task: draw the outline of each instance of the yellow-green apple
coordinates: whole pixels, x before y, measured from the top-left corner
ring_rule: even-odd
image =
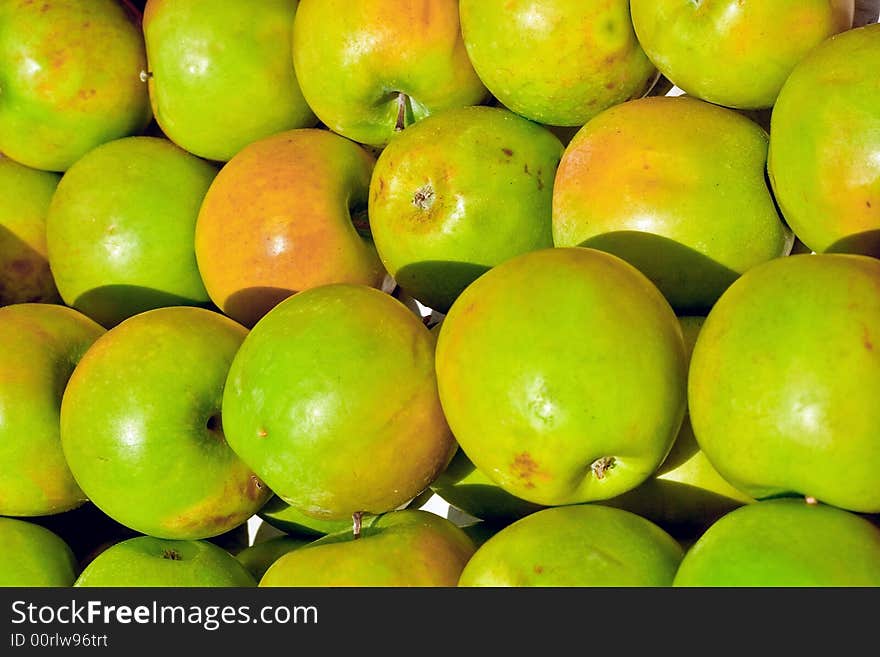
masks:
[[[258,583],[270,566],[282,556],[294,550],[301,548],[316,539],[307,537],[282,535],[273,537],[263,541],[257,542],[236,553],[235,557],[255,579]]]
[[[657,469],[671,448],[684,416],[686,401],[686,354],[681,328],[671,307],[651,281],[621,258],[592,248],[558,248],[534,250],[495,266],[471,284],[457,299],[441,326],[436,349],[436,366],[440,400],[453,435],[474,465],[509,493],[540,505],[557,505],[609,499],[639,485]]]
[[[544,509],[519,520],[502,529],[480,546],[464,568],[459,581],[460,587],[667,587],[671,585],[684,552],[680,544],[659,526],[634,513],[598,504],[580,504]]]
[[[295,69],[304,97],[319,119],[332,130],[358,142],[381,148],[400,130],[442,109],[480,104],[489,95],[474,70],[462,40],[458,0],[301,0],[294,19],[292,52]]]
[[[75,555],[67,543],[55,533],[46,528],[32,522],[14,518],[0,517],[0,542],[3,546],[2,555],[0,559],[0,587],[70,587],[79,575],[79,568]]]
[[[734,487],[718,473],[700,449],[693,433],[689,415],[687,413],[669,454],[653,476],[634,489],[609,500],[605,504],[628,510],[653,521],[680,540],[693,540],[724,514],[744,504],[754,502],[752,498]],[[683,316],[678,318],[681,325],[689,362],[700,331],[705,321],[705,316]]]
[[[223,399],[224,424],[229,443],[281,499],[308,515],[329,520],[350,518],[355,513],[375,514],[396,509],[421,493],[446,466],[456,449],[438,398],[434,361],[435,338],[418,317],[392,296],[369,286],[340,283],[316,287],[287,298],[268,312],[247,335],[230,368]]]
[[[748,109],[769,108],[773,106],[784,82],[798,62],[825,39],[853,27],[854,0],[703,0],[688,2],[677,0],[631,0],[632,20],[640,42],[648,56],[665,76],[690,95],[724,106]]]
[[[185,151],[163,137],[134,136],[108,142],[89,152],[64,174],[51,201],[47,219],[47,242],[50,267],[63,301],[109,328],[134,314],[159,307],[182,305],[207,305],[210,300],[201,279],[194,250],[195,225],[202,200],[217,172],[215,166]]]
[[[656,69],[640,46],[632,25],[628,0],[460,0],[462,34],[468,54],[478,75],[494,97],[511,110],[540,123],[558,126],[580,126],[607,107],[644,95],[657,79]]]
[[[874,24],[847,31],[826,40],[797,65],[783,87],[772,113],[768,171],[771,183],[784,217],[800,240],[815,252],[844,252],[880,256],[880,94],[876,72],[880,66],[880,25]]]
[[[166,307],[143,312],[120,323],[97,340],[79,362],[68,383],[61,403],[61,438],[63,450],[76,481],[95,505],[119,522],[142,533],[168,539],[198,539],[216,536],[245,523],[267,500],[271,491],[231,449],[224,438],[221,403],[229,366],[246,334],[245,328],[219,313],[195,307]]]
[[[369,234],[369,223],[366,217],[368,191],[375,158],[359,145],[327,130],[306,128],[280,133],[246,146],[224,166],[208,190],[198,215],[195,234],[195,252],[202,278],[212,300],[226,314],[250,328],[280,301],[300,291],[329,283],[351,283],[380,287],[386,274]]]
[[[445,313],[462,289],[489,268],[509,258],[539,248],[552,247],[551,208],[554,176],[564,147],[552,132],[501,107],[467,107],[441,111],[408,128],[389,144],[379,156],[370,182],[369,225],[382,263],[401,288],[424,305]]]
[[[272,564],[259,582],[259,587],[454,587],[465,565],[476,549],[474,544],[464,531],[445,518],[425,510],[399,510],[384,514],[376,518],[357,535],[350,531],[331,534],[282,556]]]
[[[5,190],[0,196],[0,306],[27,302],[62,303],[49,266],[46,242],[46,218],[51,200],[60,178],[59,174],[26,167],[0,154],[0,189]]]
[[[880,587],[880,529],[858,515],[836,507],[819,503],[809,503],[802,499],[783,498],[763,501],[736,509],[723,516],[707,529],[688,550],[674,578],[674,587]]]
[[[696,440],[709,461],[728,482],[756,499],[797,494],[860,513],[880,513],[880,406],[876,403],[880,382],[880,260],[860,255],[830,254],[802,254],[779,258],[751,269],[730,287],[711,310],[696,341],[689,373],[689,411]]]
[[[587,123],[567,146],[556,176],[553,198],[553,233],[555,246],[588,246],[614,253],[632,263],[658,286],[678,313],[704,314],[737,276],[755,265],[788,254],[794,237],[780,217],[765,179],[769,135],[760,126],[733,110],[688,97],[651,97],[620,104],[603,112]]]
[[[318,121],[303,97],[294,71],[291,53],[292,26],[297,4],[297,0],[266,0],[256,3],[245,0],[230,0],[220,3],[209,0],[150,0],[145,6],[143,26],[150,77],[148,82],[152,107],[157,123],[170,139],[192,153],[212,160],[227,161],[247,144],[285,130],[312,126]]]
[[[72,586],[81,587],[255,587],[257,582],[244,566],[231,554],[210,542],[201,540],[170,540],[147,536],[138,536],[120,542],[106,549],[85,567]]]
[[[0,444],[0,516],[40,516],[60,513],[82,505],[87,499],[71,473],[62,450],[59,421],[62,396],[70,376],[82,356],[106,330],[78,311],[61,305],[44,303],[20,303],[0,308]]]
[[[26,166],[53,171],[64,171],[89,151],[104,142],[139,133],[150,122],[151,114],[147,86],[141,79],[147,66],[143,35],[140,28],[117,0],[55,0],[48,2],[1,0],[0,8],[0,151]]]

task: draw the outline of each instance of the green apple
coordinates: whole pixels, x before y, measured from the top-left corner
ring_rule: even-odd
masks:
[[[27,302],[62,303],[49,266],[46,242],[46,218],[51,200],[60,179],[59,174],[30,168],[20,164],[0,154],[0,189],[15,191],[0,194],[0,306]]]
[[[116,0],[54,0],[50,2],[27,2],[0,0],[0,150],[9,157],[29,167],[53,171],[64,171],[90,150],[105,142],[138,133],[145,128],[151,117],[147,85],[140,79],[147,67],[143,33]]]
[[[692,2],[677,0],[631,0],[632,20],[641,45],[659,70],[686,93],[723,106],[751,109],[772,107],[784,83],[794,67],[814,48],[827,38],[853,27],[854,0],[703,0]]]
[[[21,303],[0,308],[0,444],[0,516],[38,516],[56,514],[82,505],[87,499],[72,475],[62,450],[59,421],[63,393],[74,368],[87,350],[106,330],[78,311],[61,305],[42,303]]]
[[[687,413],[669,454],[653,476],[634,489],[609,500],[605,504],[634,512],[656,523],[680,540],[694,540],[716,520],[728,512],[744,504],[754,502],[752,498],[734,487],[718,473],[700,449],[693,432],[689,416]],[[680,320],[689,362],[700,331],[705,321],[705,316],[681,316]]]
[[[445,313],[467,285],[494,265],[521,253],[552,246],[551,209],[554,176],[564,147],[553,133],[500,107],[464,107],[439,112],[408,128],[388,145],[379,157],[370,182],[369,219],[372,235],[383,263],[400,287],[424,305]]]
[[[48,529],[32,522],[14,518],[0,517],[0,543],[3,547],[0,563],[0,587],[70,587],[78,577],[79,569],[75,555],[67,543],[56,534]]]
[[[304,97],[319,119],[332,130],[357,142],[381,148],[401,129],[443,109],[479,104],[489,95],[474,70],[462,39],[458,0],[398,0],[378,3],[371,0],[301,0],[294,19],[292,51],[295,70]]]
[[[556,176],[553,195],[553,234],[555,246],[589,246],[613,253],[633,264],[659,287],[676,311],[682,314],[706,313],[727,286],[750,267],[789,253],[794,238],[780,217],[764,177],[769,137],[760,126],[735,111],[689,97],[650,97],[616,105],[589,121],[567,146]]]
[[[207,541],[197,540],[169,540],[148,536],[139,536],[118,543],[106,549],[85,567],[74,583],[76,587],[254,587],[257,583],[255,579],[239,561],[225,550]]]
[[[92,502],[115,520],[144,534],[171,539],[198,539],[216,536],[237,527],[256,513],[271,493],[247,465],[231,450],[224,436],[221,402],[228,369],[247,331],[232,320],[211,310],[189,307],[170,307],[146,311],[126,320],[100,337],[80,360],[67,385],[61,404],[61,442],[73,476]]]
[[[230,446],[265,481],[278,497],[307,515],[330,520],[350,518],[355,513],[375,514],[393,510],[420,494],[447,465],[456,448],[438,398],[434,361],[435,338],[418,317],[392,296],[368,286],[341,283],[316,287],[299,293],[279,303],[256,324],[242,344],[230,368],[223,399],[224,426]]]
[[[684,417],[686,401],[686,356],[680,324],[667,301],[645,276],[619,257],[591,248],[557,248],[536,250],[498,264],[474,282],[457,299],[441,326],[436,351],[437,378],[442,406],[454,436],[474,465],[509,493],[540,505],[570,504],[611,498],[642,483],[654,472],[668,454]]]
[[[880,66],[880,25],[874,24],[850,30],[826,40],[799,63],[785,83],[772,113],[768,171],[771,183],[784,216],[796,235],[814,252],[844,252],[880,256],[880,99],[876,72]]]
[[[207,305],[210,300],[201,279],[194,250],[195,225],[203,198],[217,172],[215,166],[183,150],[164,138],[137,136],[108,142],[89,152],[64,174],[51,201],[47,219],[47,242],[50,267],[63,301],[109,328],[134,314],[159,307],[182,305]]]
[[[316,539],[290,536],[285,535],[274,537],[264,541],[258,542],[236,553],[235,557],[258,582],[274,562],[287,553],[300,548]]]
[[[833,506],[806,502],[802,499],[776,499],[763,501],[733,510],[718,520],[690,547],[680,565],[672,583],[676,587],[880,587],[880,529],[855,514]]]
[[[644,95],[657,79],[656,69],[640,46],[632,25],[628,0],[460,0],[462,33],[467,51],[477,73],[494,97],[513,111],[540,123],[558,126],[580,126],[607,107]]]
[[[880,408],[876,402],[880,383],[880,296],[878,292],[880,260],[865,256],[837,254],[800,254],[770,261],[747,272],[726,291],[709,314],[696,342],[689,373],[689,410],[696,440],[710,462],[730,484],[757,499],[785,495],[801,495],[857,512],[874,513],[880,511]]]
[[[680,544],[659,526],[634,513],[597,504],[581,504],[544,509],[519,520],[504,528],[480,546],[464,568],[459,581],[460,587],[667,587],[671,585],[684,552]]]
[[[518,519],[543,508],[541,505],[531,503],[508,492],[476,467],[462,449],[458,449],[450,464],[431,484],[431,490],[452,506],[476,518],[491,522],[505,521]]]
[[[221,3],[210,0],[150,0],[145,6],[143,26],[150,75],[149,82],[150,98],[157,123],[170,139],[192,153],[212,160],[227,161],[247,144],[285,130],[313,126],[316,118],[302,96],[294,70],[291,54],[292,25],[297,6],[297,0],[265,0],[255,3],[248,0],[227,0]]]
[[[259,587],[454,587],[465,565],[474,553],[475,545],[464,531],[443,517],[425,510],[399,510],[380,515],[356,537],[351,531],[332,534],[286,554],[273,563],[259,582]]]
[[[342,282],[380,287],[386,274],[369,234],[369,223],[366,217],[368,191],[375,158],[360,146],[327,130],[305,128],[279,133],[246,146],[224,166],[208,190],[198,214],[195,232],[195,253],[202,279],[212,300],[226,314],[250,328],[277,303],[295,293],[319,285]]]

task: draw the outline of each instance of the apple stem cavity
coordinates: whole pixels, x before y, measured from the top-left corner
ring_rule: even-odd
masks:
[[[363,512],[359,511],[352,514],[353,530],[353,536],[355,540],[359,539],[361,535],[362,522],[362,518]]]
[[[590,467],[597,480],[601,480],[605,478],[607,472],[615,466],[617,460],[612,456],[606,456],[598,459],[593,462]]]
[[[170,560],[179,561],[183,559],[180,553],[173,549],[165,549],[162,554],[162,558]]]

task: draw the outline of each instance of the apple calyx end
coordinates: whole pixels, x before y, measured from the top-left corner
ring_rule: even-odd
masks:
[[[607,472],[616,466],[616,459],[612,456],[605,456],[594,461],[590,466],[590,468],[597,480],[603,480],[605,477]]]

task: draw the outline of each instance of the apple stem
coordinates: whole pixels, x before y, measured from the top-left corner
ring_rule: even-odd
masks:
[[[404,93],[399,91],[397,99],[398,110],[395,128],[396,132],[402,131],[406,126],[406,107],[408,96]]]
[[[353,528],[353,534],[355,540],[360,538],[361,532],[362,520],[362,516],[363,512],[359,511],[352,514]]]

